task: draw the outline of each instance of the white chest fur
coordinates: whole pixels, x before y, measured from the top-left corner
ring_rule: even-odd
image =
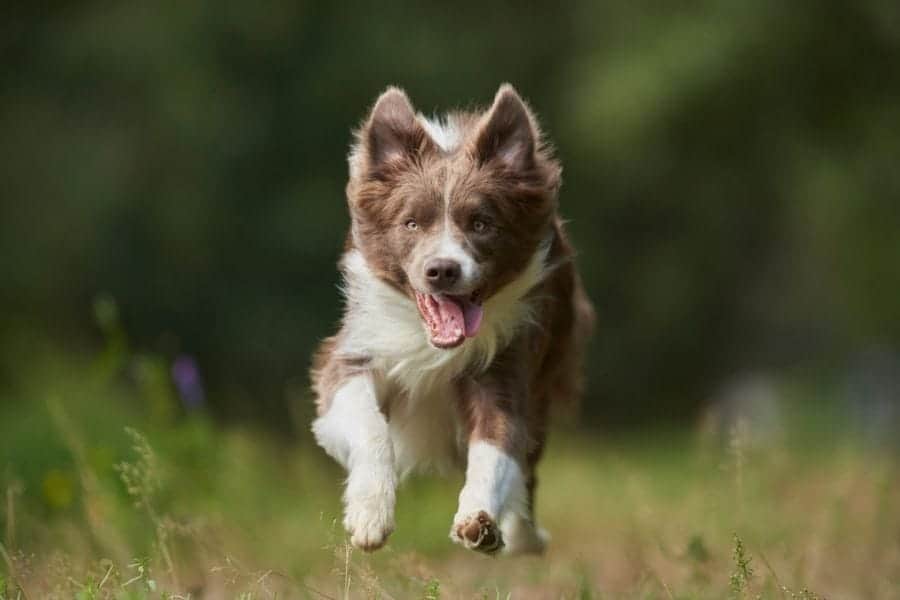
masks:
[[[456,378],[465,370],[480,370],[489,366],[497,352],[507,345],[521,326],[531,320],[531,307],[525,296],[546,274],[547,245],[542,245],[521,274],[486,301],[483,323],[479,335],[452,349],[438,349],[431,345],[416,307],[413,301],[374,275],[359,250],[350,251],[343,259],[344,287],[347,307],[337,352],[345,356],[366,358],[374,376],[381,402],[386,408],[398,472],[405,473],[422,463],[442,467],[452,460],[458,451],[456,424]]]

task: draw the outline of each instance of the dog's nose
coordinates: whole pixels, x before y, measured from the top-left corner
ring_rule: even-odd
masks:
[[[426,278],[431,286],[436,290],[441,291],[445,291],[452,287],[460,279],[461,273],[461,267],[459,263],[453,260],[440,258],[434,258],[427,261],[425,265],[425,272]]]

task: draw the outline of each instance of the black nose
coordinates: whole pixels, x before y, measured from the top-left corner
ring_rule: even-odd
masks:
[[[461,268],[459,263],[453,260],[439,258],[435,258],[427,261],[425,265],[425,274],[428,281],[434,289],[441,291],[445,291],[452,287],[459,279],[461,275]]]

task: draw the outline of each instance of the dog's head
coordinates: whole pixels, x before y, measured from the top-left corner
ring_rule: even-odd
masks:
[[[404,91],[390,87],[377,100],[363,126],[357,132],[357,141],[350,155],[350,179],[347,190],[352,222],[352,240],[376,275],[415,300],[434,347],[451,348],[476,335],[483,319],[483,303],[524,270],[548,232],[555,213],[561,169],[544,144],[533,114],[511,86],[502,85],[491,107],[484,112],[451,114],[441,121],[430,121],[416,113]]]

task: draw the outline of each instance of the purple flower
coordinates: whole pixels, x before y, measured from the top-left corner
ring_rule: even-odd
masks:
[[[197,409],[204,404],[205,397],[203,384],[197,364],[194,358],[188,355],[180,355],[174,360],[171,370],[172,379],[184,406],[189,410]]]

